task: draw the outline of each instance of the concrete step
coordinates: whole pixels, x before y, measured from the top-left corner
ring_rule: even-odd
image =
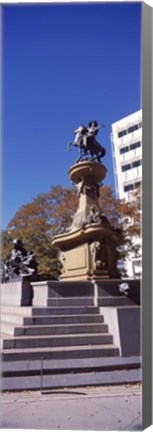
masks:
[[[134,369],[130,370],[118,371],[118,370],[106,372],[99,372],[77,373],[72,373],[60,375],[43,375],[45,376],[37,375],[25,377],[2,377],[1,382],[1,387],[2,391],[8,391],[31,390],[39,390],[43,393],[44,390],[50,389],[70,387],[108,385],[114,385],[136,383],[141,382],[141,373],[140,369]]]
[[[32,307],[30,306],[25,306],[27,307],[21,306],[10,306],[1,304],[1,314],[9,314],[23,316],[31,316],[32,314]]]
[[[23,348],[21,349],[30,348],[53,347],[60,347],[82,345],[91,345],[104,344],[104,345],[113,343],[113,339],[112,335],[107,333],[103,334],[96,333],[94,334],[78,334],[68,335],[36,336],[15,337],[9,338],[5,335],[3,340],[3,333],[2,336],[2,349],[6,349]]]
[[[81,306],[94,305],[94,301],[93,297],[65,297],[67,298],[59,297],[50,297],[52,298],[48,298],[47,303],[48,306]]]
[[[17,376],[40,375],[41,368],[43,370],[43,374],[56,374],[84,372],[99,371],[107,371],[129,369],[137,369],[141,368],[141,359],[139,356],[127,357],[122,357],[112,357],[100,358],[92,357],[94,358],[67,359],[43,360],[43,359],[12,361],[13,362],[7,361],[1,363],[1,369],[2,375],[7,377],[12,376]]]
[[[103,315],[97,314],[80,314],[78,313],[77,315],[73,314],[67,315],[62,315],[44,316],[39,315],[38,317],[37,315],[33,316],[32,320],[32,324],[36,325],[55,324],[82,323],[96,323],[105,321]],[[25,317],[24,322],[25,325],[28,324],[29,320],[29,318]]]
[[[72,346],[58,347],[36,348],[27,348],[23,349],[19,348],[13,349],[6,349],[2,351],[1,357],[1,361],[14,361],[29,360],[27,361],[34,360],[39,360],[43,357],[44,360],[47,359],[55,360],[60,359],[76,359],[94,357],[112,357],[119,356],[119,349],[113,344],[109,344],[103,345],[97,344],[99,345],[92,345]]]
[[[15,325],[23,325],[24,323],[24,316],[16,314],[8,313],[4,312],[6,313],[1,313],[1,321],[6,321],[4,322],[10,323],[14,326]],[[32,324],[33,320],[33,318],[29,317],[27,317],[27,322],[28,320],[29,325]]]
[[[124,295],[123,296],[119,296],[115,295],[117,296],[110,296],[102,297],[98,297],[97,302],[99,307],[100,306],[121,306],[132,305],[134,304],[133,300],[129,298]]]
[[[80,306],[73,306],[67,307],[63,306],[59,307],[53,306],[55,307],[33,307],[32,310],[32,314],[33,316],[37,315],[61,315],[80,314],[90,314],[94,313],[94,314],[99,312],[99,308],[94,306],[86,306],[88,307]]]
[[[104,319],[102,315],[94,314],[88,314],[66,315],[40,316],[33,316],[29,317],[18,315],[13,314],[15,315],[4,313],[6,314],[1,314],[1,319],[6,322],[11,323],[18,325],[48,325],[53,324],[84,323],[100,323],[104,321]]]
[[[24,326],[16,327],[11,323],[5,322],[1,322],[1,331],[2,333],[6,333],[13,336],[19,336],[23,335],[25,336],[38,335],[65,334],[86,333],[101,333],[108,332],[108,325],[103,323],[81,324],[64,324],[64,323],[57,325],[51,324],[53,325],[45,325],[35,326],[37,325],[29,326]]]
[[[94,313],[98,313],[99,311],[98,307],[92,306],[65,306],[61,306],[55,307],[57,306],[48,307],[50,306],[36,307],[38,306],[29,307],[11,306],[1,305],[1,312],[2,314],[17,315],[21,316],[48,315],[52,314],[56,315],[79,314],[83,314],[87,313],[90,314]]]
[[[49,315],[56,315],[79,314],[83,314],[87,313],[90,314],[94,313],[98,313],[99,311],[98,307],[94,306],[87,305],[85,306],[78,305],[78,306],[53,306],[51,307],[47,306],[39,307],[35,306],[33,307],[29,307],[11,306],[1,305],[1,313],[3,314],[16,315],[20,316]]]
[[[15,334],[15,323],[5,321],[1,321],[1,335],[4,334],[2,335],[7,334],[9,337],[9,335],[14,336]],[[19,328],[18,326],[19,332],[21,334],[23,334],[22,330],[22,326],[21,324]]]

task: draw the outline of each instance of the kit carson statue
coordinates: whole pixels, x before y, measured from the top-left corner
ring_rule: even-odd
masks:
[[[100,164],[102,157],[106,155],[106,150],[97,142],[96,137],[97,134],[100,128],[105,126],[101,124],[98,125],[97,121],[90,121],[88,127],[81,125],[74,131],[75,134],[75,138],[73,142],[69,142],[68,144],[68,148],[70,151],[72,146],[75,146],[79,148],[79,157],[76,162],[78,163],[79,162],[84,159],[84,157],[88,156],[88,151],[91,155],[89,156],[91,160],[97,160]]]

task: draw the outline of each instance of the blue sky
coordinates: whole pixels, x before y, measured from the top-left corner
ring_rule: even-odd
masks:
[[[74,138],[73,130],[82,123],[87,125],[92,118],[107,125],[99,133],[97,139],[108,151],[103,161],[109,171],[104,184],[111,184],[114,188],[114,180],[110,140],[111,124],[141,108],[141,3],[121,3],[92,3],[25,5],[3,5],[3,95],[2,99],[3,123],[3,229],[21,206],[31,201],[38,193],[47,192],[51,186],[60,184],[64,187],[72,187],[67,172],[77,157],[77,148],[68,153],[67,143]]]

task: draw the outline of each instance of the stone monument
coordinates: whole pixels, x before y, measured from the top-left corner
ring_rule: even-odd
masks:
[[[98,125],[97,121],[91,121],[88,128],[82,125],[74,131],[76,135],[74,142],[69,143],[69,150],[72,145],[79,147],[80,155],[75,164],[70,168],[68,173],[71,181],[76,184],[77,188],[79,201],[78,208],[73,218],[72,225],[63,232],[55,236],[52,242],[52,244],[59,248],[59,259],[62,268],[60,279],[64,281],[73,280],[90,280],[116,278],[120,277],[117,267],[118,253],[116,249],[122,242],[122,234],[111,225],[106,217],[101,211],[98,200],[99,196],[99,189],[103,180],[106,176],[107,170],[105,166],[101,163],[101,159],[106,153],[105,149],[97,142],[95,137],[99,129],[103,125]]]
[[[93,385],[93,374],[97,369],[97,364],[107,372],[109,383],[111,383],[111,369],[117,372],[124,369],[125,373],[120,375],[123,380],[139,381],[137,370],[140,365],[140,334],[140,308],[139,304],[140,286],[140,280],[120,280],[117,268],[118,253],[117,248],[123,241],[121,232],[113,227],[101,210],[99,203],[99,195],[101,184],[106,175],[107,171],[101,160],[105,154],[105,150],[95,139],[101,126],[94,121],[89,123],[88,129],[82,125],[75,130],[75,139],[73,143],[69,143],[69,149],[73,145],[78,147],[80,152],[78,161],[69,169],[70,180],[76,184],[78,193],[78,208],[73,218],[71,226],[54,237],[53,244],[59,248],[59,258],[61,265],[61,281],[42,281],[37,278],[37,265],[33,253],[26,251],[21,239],[16,239],[9,259],[6,265],[6,282],[1,285],[1,304],[2,360],[4,364],[2,371],[2,390],[12,391],[35,389],[57,387],[61,386],[82,385],[83,379],[86,384]],[[68,358],[71,365],[70,374],[61,372],[61,364],[67,363]],[[51,369],[46,367],[42,386],[43,370],[43,359],[52,362]],[[98,380],[99,384],[103,384],[103,372]],[[87,373],[84,379],[81,373],[82,369]],[[108,357],[112,357],[111,361],[107,370]],[[78,358],[82,363],[78,366]],[[130,374],[129,367],[133,369]],[[56,376],[53,375],[56,368]]]

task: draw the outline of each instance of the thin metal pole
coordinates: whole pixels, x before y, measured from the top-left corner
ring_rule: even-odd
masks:
[[[41,357],[41,363],[40,378],[40,391],[42,395],[43,383],[43,357]]]

